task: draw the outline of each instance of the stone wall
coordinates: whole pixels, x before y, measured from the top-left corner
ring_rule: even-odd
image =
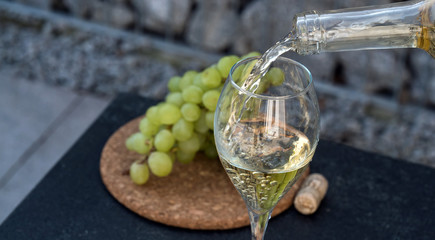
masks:
[[[303,11],[315,9],[322,10],[390,3],[390,0],[354,0],[348,1],[326,0],[322,1],[314,0],[209,0],[205,1],[193,0],[12,0],[23,4],[102,24],[136,33],[152,35],[164,39],[209,52],[221,54],[229,53],[244,54],[250,51],[264,51],[275,42],[288,33],[294,14]],[[338,54],[323,54],[318,56],[308,57],[290,56],[299,60],[308,66],[317,80],[340,85],[371,94],[388,98],[401,103],[411,103],[431,108],[435,106],[435,84],[435,63],[428,54],[420,54],[421,50],[401,50],[347,52]]]
[[[82,91],[113,95],[119,92],[134,92],[151,98],[162,99],[167,90],[166,85],[168,78],[192,68],[198,70],[217,61],[221,55],[232,53],[242,54],[252,50],[263,51],[275,41],[286,34],[294,13],[310,9],[328,9],[382,3],[387,1],[339,1],[255,0],[216,0],[202,1],[180,0],[131,1],[125,0],[87,1],[83,0],[16,0],[15,2],[0,0],[0,68],[8,68],[32,81],[40,81]],[[327,53],[303,57],[293,54],[288,55],[306,65],[313,73],[322,113],[322,137],[349,144],[353,146],[395,157],[435,166],[435,112],[435,61],[424,51],[413,49]]]
[[[107,95],[113,95],[120,92],[131,92],[138,93],[144,96],[161,99],[166,91],[166,83],[169,78],[190,69],[199,69],[209,65],[218,59],[218,55],[208,53],[192,49],[186,46],[168,43],[152,37],[139,35],[117,30],[89,22],[46,12],[16,4],[10,4],[0,1],[0,28],[2,32],[0,39],[1,46],[0,53],[1,67],[9,67],[18,69],[17,74],[34,81],[43,81],[51,85],[55,85]]]

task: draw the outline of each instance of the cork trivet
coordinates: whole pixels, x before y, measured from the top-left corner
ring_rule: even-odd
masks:
[[[120,203],[136,213],[148,219],[168,225],[190,229],[219,230],[237,228],[249,225],[249,219],[246,207],[242,199],[230,181],[218,159],[210,159],[199,153],[192,163],[184,165],[176,162],[169,177],[159,178],[150,174],[150,178],[146,184],[139,186],[132,183],[128,174],[130,164],[141,157],[137,154],[129,151],[125,147],[124,142],[129,135],[138,131],[138,124],[141,118],[137,118],[118,129],[108,140],[102,152],[100,164],[100,170],[102,179],[108,190]],[[277,205],[274,210],[272,216],[279,214],[291,206],[295,194],[308,173],[308,168],[303,175]]]

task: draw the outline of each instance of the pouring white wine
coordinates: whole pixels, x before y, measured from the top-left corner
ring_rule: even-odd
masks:
[[[241,121],[232,128],[236,128],[233,133],[231,138],[226,138],[221,146],[222,148],[219,155],[225,170],[236,188],[244,199],[249,208],[258,213],[264,213],[277,204],[283,193],[287,191],[289,187],[293,185],[310,161],[314,153],[311,149],[309,141],[305,134],[289,126],[281,126],[266,127],[266,123],[262,121]],[[226,136],[230,135],[223,132],[221,136]]]
[[[250,69],[259,58],[249,58],[241,61],[234,66],[222,91],[216,110],[214,125],[215,142],[221,162],[228,176],[246,203],[251,221],[252,239],[262,239],[272,210],[305,170],[312,158],[317,145],[319,132],[319,109],[310,73],[304,66],[292,60],[280,57],[275,60],[272,66],[279,74],[280,81],[277,81],[264,92],[260,93],[254,93],[242,87],[247,78],[236,76],[240,69]]]
[[[240,61],[232,68],[219,100],[215,115],[214,130],[216,146],[223,166],[232,182],[241,195],[247,206],[251,222],[252,239],[263,239],[270,214],[276,204],[295,182],[311,160],[318,142],[319,126],[319,113],[317,100],[313,87],[311,75],[307,69],[298,63],[279,56],[288,51],[294,51],[302,55],[314,54],[329,51],[399,48],[419,48],[426,51],[435,59],[435,0],[422,0],[377,6],[320,12],[314,11],[299,14],[295,16],[291,32],[284,38],[269,49],[259,58],[251,58]],[[267,74],[273,67],[280,69],[274,73],[280,79],[274,87],[264,89],[260,86],[268,85]]]
[[[289,34],[265,52],[254,67],[250,77],[243,87],[252,91],[260,85],[260,81],[272,62],[279,56],[288,51],[294,51],[302,55],[316,54],[323,52],[334,52],[339,51],[377,49],[408,48],[419,48],[425,50],[435,59],[435,0],[416,1],[402,2],[384,5],[363,7],[319,12],[320,11],[311,11],[298,14],[294,17],[292,29]]]

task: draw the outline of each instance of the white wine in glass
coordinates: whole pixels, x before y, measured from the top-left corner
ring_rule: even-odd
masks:
[[[252,239],[263,239],[265,230],[272,211],[280,199],[286,193],[302,174],[311,160],[317,145],[319,133],[319,110],[310,72],[303,65],[287,58],[280,57],[274,61],[266,74],[258,81],[259,85],[254,89],[244,88],[244,84],[249,78],[252,68],[259,58],[249,58],[236,63],[231,70],[220,97],[215,114],[214,129],[216,145],[223,167],[237,190],[241,195],[247,206],[251,223]]]

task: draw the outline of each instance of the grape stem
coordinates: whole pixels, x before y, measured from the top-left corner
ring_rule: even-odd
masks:
[[[141,164],[144,164],[148,159],[150,155],[150,154],[146,155],[137,163]],[[157,150],[156,149],[154,146],[150,149],[149,153],[151,153]]]
[[[142,158],[144,159],[142,159],[137,163],[141,164],[144,164],[148,159],[149,155],[146,155]]]
[[[175,153],[178,151],[178,147],[175,147],[171,149],[170,152]]]

